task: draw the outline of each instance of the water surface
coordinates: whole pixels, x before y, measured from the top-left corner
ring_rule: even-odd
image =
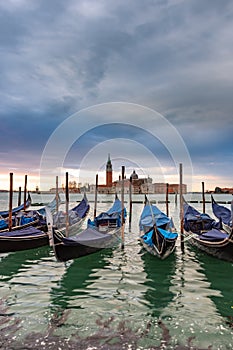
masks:
[[[214,349],[233,349],[233,264],[219,260],[192,249],[185,243],[185,254],[181,253],[178,241],[176,252],[165,261],[160,261],[143,250],[138,240],[138,220],[143,204],[133,203],[132,232],[128,232],[128,223],[126,229],[124,250],[119,247],[99,252],[92,255],[64,263],[57,262],[52,251],[48,246],[39,249],[0,255],[0,328],[3,345],[12,342],[15,349],[22,347],[42,349],[58,349],[58,346],[72,349],[178,349],[178,344],[184,349],[198,348],[206,349],[210,346]],[[175,224],[179,229],[179,208],[175,205],[175,196],[170,196],[170,213],[174,219]],[[113,197],[101,195],[97,206],[98,213],[108,208]],[[7,194],[1,194],[0,204],[2,209],[7,209]],[[154,195],[148,197],[159,202],[165,200],[163,195]],[[196,195],[195,199],[199,202],[194,204],[197,209],[201,209],[200,195]],[[81,200],[82,195],[71,195],[71,201]],[[40,196],[33,194],[33,201],[41,203]],[[221,195],[221,200],[231,200],[231,196]],[[206,203],[206,211],[211,213],[210,203]],[[135,196],[134,199],[143,201],[143,196]],[[159,207],[165,211],[165,203],[160,203]],[[91,203],[90,217],[93,213],[93,201]],[[48,201],[53,199],[53,195],[47,195]],[[89,195],[90,200],[94,199],[94,195]],[[66,337],[66,347],[63,342]]]

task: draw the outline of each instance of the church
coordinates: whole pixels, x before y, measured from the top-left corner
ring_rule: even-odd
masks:
[[[130,190],[130,183],[132,186],[132,194],[162,194],[166,193],[166,183],[152,183],[152,178],[148,177],[143,178],[139,178],[135,170],[134,169],[128,180],[125,176],[124,183],[124,192],[127,194]],[[103,194],[110,194],[121,193],[122,187],[122,183],[121,176],[119,176],[119,180],[113,181],[113,173],[112,164],[109,153],[108,158],[106,165],[106,184],[102,184],[98,185],[98,193]],[[169,193],[179,193],[179,184],[169,184]],[[183,194],[187,193],[187,185],[183,183]],[[90,185],[90,192],[93,193],[95,192],[95,185]]]
[[[108,194],[112,194],[115,193],[115,187],[112,180],[112,165],[110,157],[110,153],[108,156],[108,159],[106,165],[106,184],[98,185],[98,193]]]
[[[98,193],[104,194],[108,194],[121,193],[122,185],[121,175],[120,177],[119,175],[119,180],[113,181],[113,174],[112,163],[110,158],[110,154],[109,153],[108,158],[106,165],[106,184],[104,184],[98,185]],[[125,178],[124,181],[124,191],[125,193],[129,193],[130,182],[132,185],[132,193],[138,193],[138,194],[142,193],[141,190],[141,186],[147,184],[152,184],[152,179],[148,177],[149,178],[145,178],[139,179],[137,174],[134,169],[132,174],[131,174],[129,179]]]

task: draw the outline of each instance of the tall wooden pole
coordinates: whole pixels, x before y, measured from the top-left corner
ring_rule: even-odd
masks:
[[[232,198],[231,205],[231,218],[233,224],[233,199]],[[232,231],[233,229],[233,225],[232,226]]]
[[[95,195],[94,210],[94,218],[95,220],[97,209],[97,201],[98,187],[98,174],[96,174],[96,178],[95,189]]]
[[[121,221],[122,225],[121,230],[121,248],[124,249],[124,220],[125,222],[124,217],[124,188],[125,166],[122,166],[122,180],[121,197],[122,208],[121,213]]]
[[[58,176],[56,176],[56,212],[58,212],[59,205],[58,200]]]
[[[183,221],[184,220],[183,217],[183,172],[182,165],[181,163],[179,167],[180,175],[180,182],[179,186],[180,198],[180,230],[181,238],[180,236],[181,248],[182,252],[184,253],[184,244]]]
[[[169,189],[169,185],[167,182],[166,187],[166,215],[169,216],[169,212],[168,197]]]
[[[70,236],[69,235],[69,231],[68,233],[69,227],[69,189],[68,176],[68,172],[66,172],[66,186],[65,190],[66,202],[66,237]]]
[[[24,191],[24,211],[26,209],[26,205],[27,193],[27,175],[25,175]]]
[[[10,184],[9,201],[9,211],[8,226],[10,232],[12,228],[12,213],[13,197],[13,173],[10,173]]]
[[[22,205],[21,204],[21,186],[19,187],[18,196],[18,206]]]
[[[129,191],[129,232],[131,232],[131,228],[132,214],[132,178],[130,178]]]
[[[205,195],[204,182],[202,182],[202,195],[203,209],[203,213],[205,213]]]

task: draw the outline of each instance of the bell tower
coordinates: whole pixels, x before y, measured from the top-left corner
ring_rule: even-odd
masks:
[[[110,154],[108,154],[108,160],[106,166],[106,186],[108,187],[112,187],[112,164],[110,158]]]

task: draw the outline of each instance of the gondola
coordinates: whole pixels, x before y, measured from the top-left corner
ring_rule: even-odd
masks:
[[[223,229],[221,219],[220,221],[216,221],[207,214],[205,213],[201,213],[191,206],[186,202],[184,202],[184,230],[185,240],[191,245],[196,247],[200,250],[208,254],[217,258],[231,262],[233,262],[233,231],[229,234]]]
[[[69,227],[69,236],[72,235],[77,232],[77,230],[81,227],[89,212],[90,208],[90,206],[87,198],[85,192],[83,198],[80,202],[80,203],[68,211],[68,215],[69,217],[68,221]],[[60,230],[61,233],[65,235],[66,227],[66,213],[63,211],[58,211],[53,214],[53,226]]]
[[[31,205],[31,197],[29,193],[28,196],[28,197],[25,204],[26,205],[22,204],[12,209],[12,214],[15,214],[27,208]],[[0,217],[5,218],[9,216],[9,210],[5,210],[7,211],[0,211]]]
[[[31,249],[38,248],[49,244],[49,237],[46,231],[42,231],[37,225],[37,227],[30,225],[30,226],[16,230],[3,232],[0,233],[0,253],[12,252]]]
[[[163,260],[166,258],[175,250],[176,242],[178,235],[174,227],[172,219],[171,219],[156,206],[154,204],[150,204],[146,197],[144,207],[140,217],[139,224],[140,235],[139,239],[145,249],[151,254]]]
[[[63,262],[88,255],[106,248],[111,248],[117,244],[120,240],[122,225],[121,214],[122,210],[121,206],[122,206],[121,202],[116,196],[115,200],[111,208],[107,211],[100,214],[92,221],[89,219],[87,224],[87,228],[81,232],[69,237],[64,236],[63,232],[54,227],[52,228],[53,240],[53,248],[57,260]],[[126,215],[126,211],[124,208],[124,218]]]
[[[222,221],[223,226],[224,230],[230,233],[232,229],[232,214],[231,210],[224,206],[217,203],[214,199],[212,195],[211,196],[212,210],[214,215],[220,220]]]
[[[48,226],[48,218],[40,214],[36,211],[30,211],[22,216],[28,215],[29,216],[24,218],[25,224],[17,227],[12,227],[11,232],[8,229],[0,231],[0,253],[12,252],[31,249],[38,248],[47,245],[51,245],[51,238],[50,229]],[[89,205],[86,196],[84,196],[83,200],[76,206],[69,211],[69,220],[71,224],[70,228],[77,227],[83,221],[86,216],[89,210]],[[65,224],[61,219],[59,223],[62,231],[64,228]],[[57,215],[57,218],[60,219],[60,215]],[[65,216],[61,215],[62,219]]]

